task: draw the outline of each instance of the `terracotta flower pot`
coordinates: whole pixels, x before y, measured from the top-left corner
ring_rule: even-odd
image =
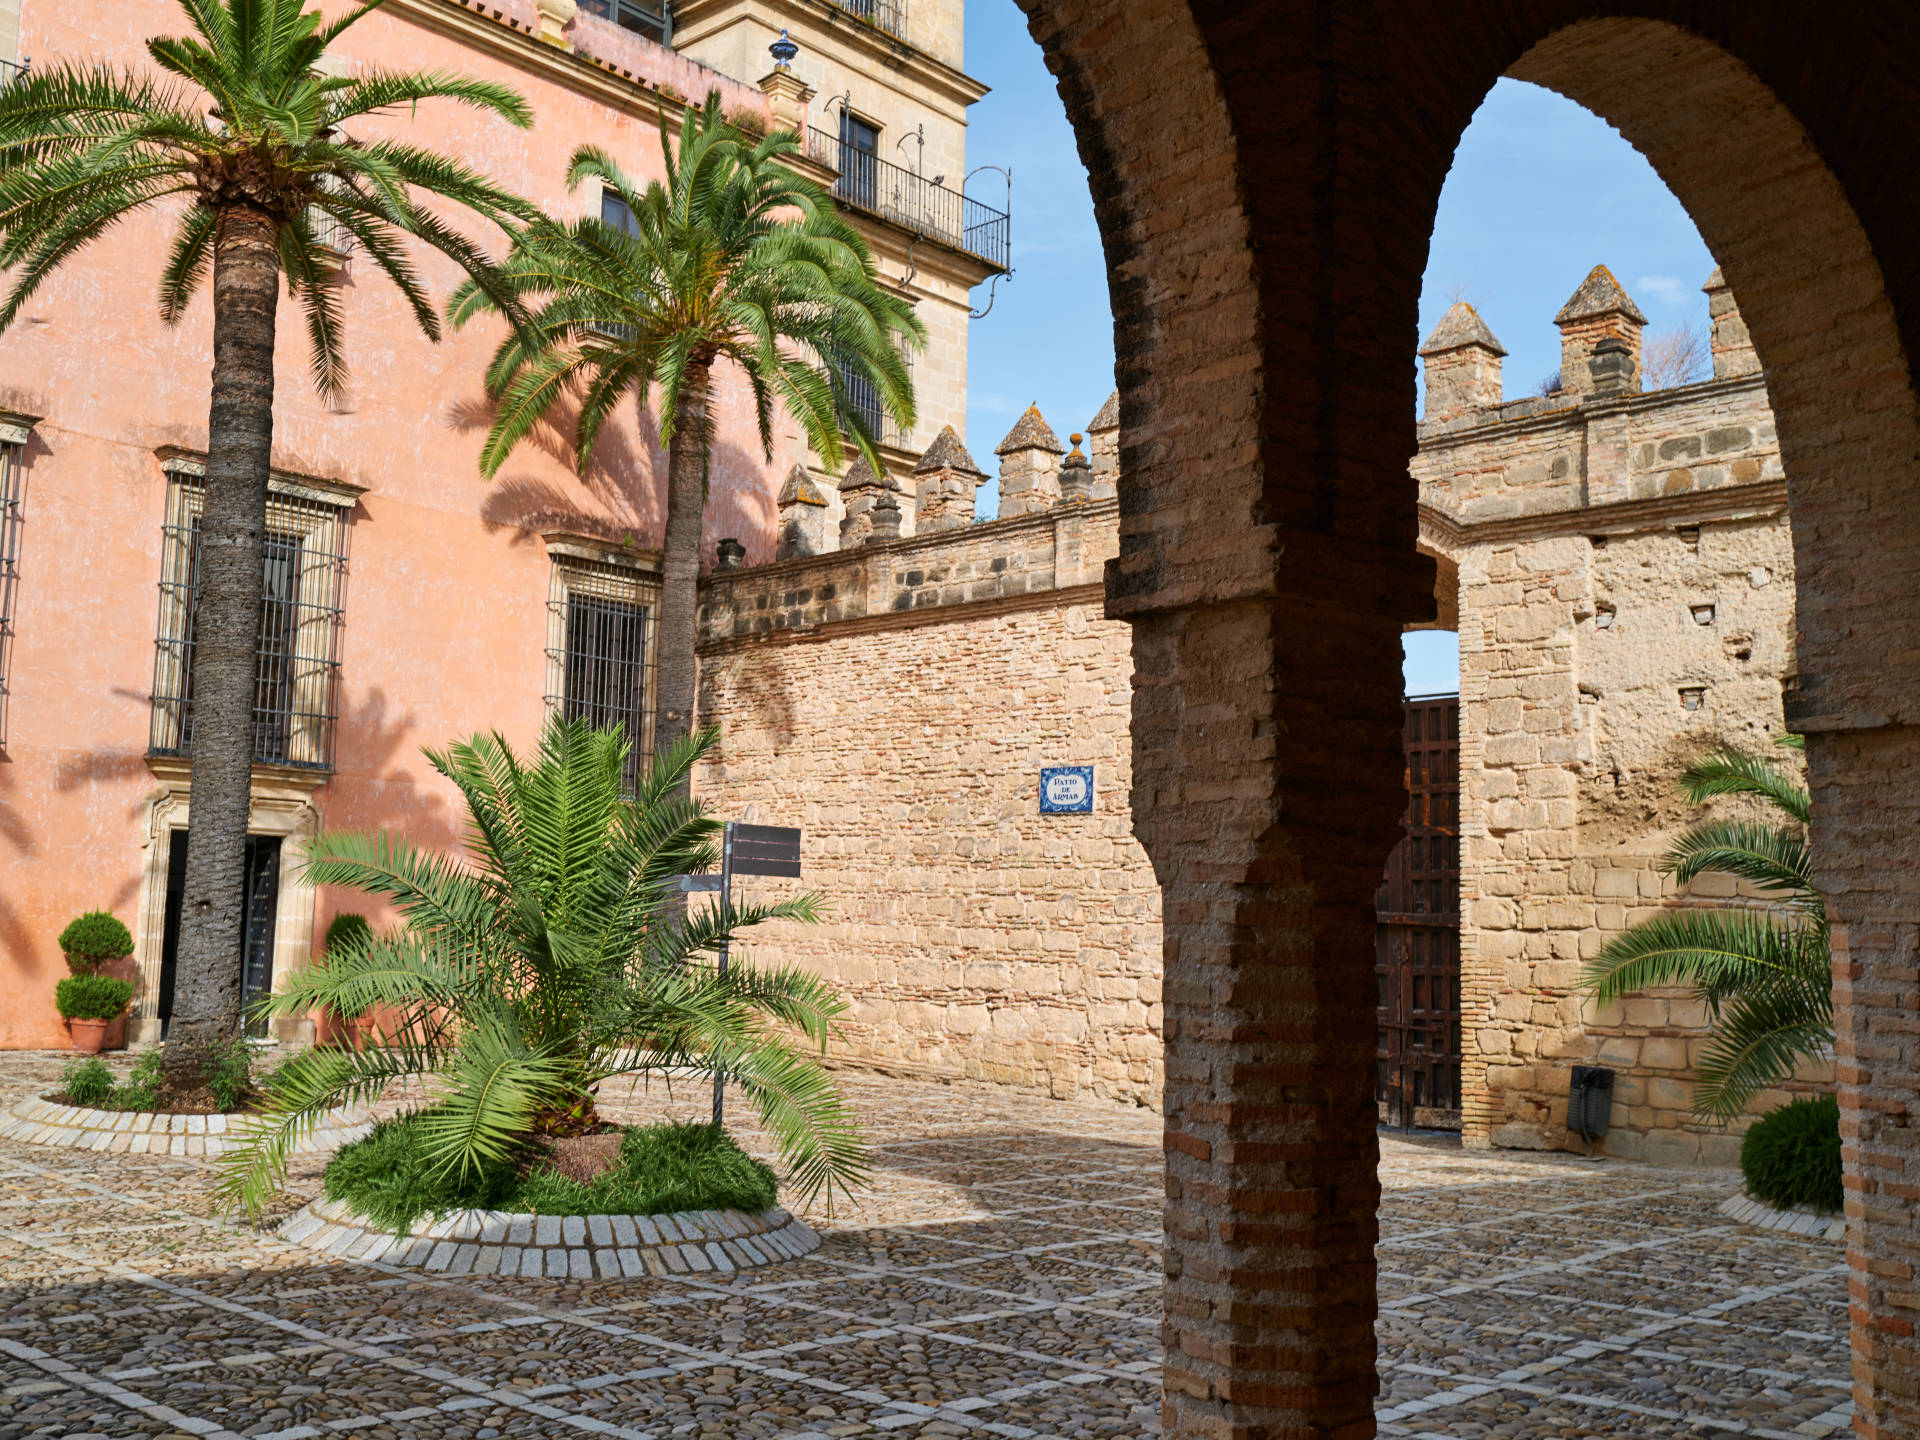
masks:
[[[371,1012],[353,1018],[349,1023],[352,1039],[352,1047],[356,1050],[364,1050],[373,1038],[375,1019]]]
[[[74,1050],[81,1054],[98,1054],[102,1048],[110,1021],[104,1019],[76,1018],[68,1020]]]

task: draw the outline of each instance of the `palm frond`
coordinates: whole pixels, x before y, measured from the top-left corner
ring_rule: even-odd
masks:
[[[1781,899],[1812,890],[1811,859],[1804,837],[1794,828],[1771,826],[1745,821],[1713,820],[1691,827],[1676,840],[1664,861],[1664,868],[1684,885],[1705,872],[1727,873],[1782,894]]]
[[[1749,794],[1762,796],[1804,826],[1809,820],[1809,801],[1805,788],[1778,765],[1735,747],[1723,746],[1689,766],[1682,776],[1681,787],[1691,802],[1698,805],[1718,795]]]

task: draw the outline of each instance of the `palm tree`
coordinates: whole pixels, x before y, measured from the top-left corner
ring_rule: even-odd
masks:
[[[161,78],[97,67],[44,68],[0,91],[0,263],[14,281],[0,312],[3,333],[45,280],[92,241],[139,211],[157,206],[176,226],[158,290],[162,320],[176,326],[210,275],[213,300],[213,368],[191,683],[195,704],[191,829],[167,1070],[171,1084],[195,1086],[206,1050],[232,1036],[239,1019],[243,855],[248,816],[267,486],[272,445],[277,304],[281,280],[305,317],[314,386],[331,400],[347,382],[341,301],[318,229],[335,226],[401,290],[426,336],[438,339],[440,324],[404,236],[449,256],[478,283],[510,302],[475,243],[416,201],[416,193],[448,199],[500,224],[534,212],[454,159],[392,139],[350,136],[352,125],[444,98],[529,126],[526,102],[508,87],[455,76],[366,69],[353,79],[322,74],[328,48],[382,1],[367,0],[330,24],[301,0],[180,0],[193,33],[147,42]]]
[[[911,424],[915,399],[901,343],[922,344],[926,333],[909,303],[880,285],[871,252],[826,191],[790,168],[801,147],[790,131],[754,136],[724,120],[717,93],[685,113],[675,145],[663,111],[660,124],[667,179],[639,188],[608,155],[589,145],[575,151],[567,175],[571,190],[591,181],[618,200],[630,225],[592,215],[567,223],[539,221],[520,232],[504,269],[533,313],[530,330],[504,339],[485,377],[499,408],[482,453],[482,472],[491,477],[543,419],[576,402],[575,460],[583,468],[606,421],[629,395],[643,408],[659,387],[661,437],[669,449],[662,592],[657,626],[656,743],[666,744],[690,732],[695,700],[696,589],[710,448],[715,367],[724,359],[739,368],[753,390],[762,449],[771,460],[775,400],[800,421],[819,456],[838,457],[847,436],[878,473],[883,469],[871,425],[854,403],[849,382],[864,381],[898,423]],[[495,299],[477,286],[462,286],[451,311],[457,325],[494,306]]]
[[[460,791],[470,820],[466,858],[426,853],[390,835],[327,834],[316,841],[308,872],[314,883],[358,888],[393,905],[401,922],[377,937],[370,932],[297,974],[263,1006],[277,1013],[382,1011],[389,1045],[367,1050],[309,1049],[274,1072],[264,1131],[232,1159],[222,1181],[228,1200],[256,1211],[283,1177],[288,1146],[334,1104],[375,1098],[395,1080],[432,1078],[434,1101],[421,1117],[428,1152],[440,1166],[473,1175],[514,1157],[537,1137],[585,1134],[597,1124],[597,1088],[610,1078],[695,1070],[728,1075],[757,1109],[803,1195],[851,1187],[866,1171],[860,1135],[819,1058],[795,1039],[822,1050],[845,1006],[820,979],[803,971],[714,964],[720,945],[764,920],[815,920],[819,902],[811,894],[773,905],[718,906],[685,916],[674,903],[677,876],[714,867],[720,826],[683,794],[687,775],[717,739],[709,729],[662,749],[628,798],[626,735],[553,716],[528,762],[493,733],[427,756]]]
[[[1775,824],[1735,819],[1709,820],[1687,829],[1671,848],[1661,868],[1684,885],[1703,872],[1723,872],[1754,883],[1773,904],[1769,908],[1681,909],[1668,911],[1619,933],[1583,971],[1582,984],[1602,1001],[1615,1001],[1654,986],[1690,984],[1709,1007],[1715,1031],[1699,1065],[1695,1114],[1725,1123],[1740,1115],[1754,1095],[1791,1077],[1799,1059],[1827,1057],[1834,1040],[1830,937],[1823,899],[1813,887],[1806,833],[1810,805],[1806,789],[1777,764],[1726,745],[1686,769],[1680,788],[1695,805],[1723,795],[1757,795],[1785,816]],[[1778,744],[1804,749],[1802,737],[1786,736]]]

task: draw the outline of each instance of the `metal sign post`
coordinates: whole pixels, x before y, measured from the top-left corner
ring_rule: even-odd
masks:
[[[724,828],[721,869],[718,876],[682,876],[681,889],[691,892],[717,892],[723,912],[731,906],[731,884],[736,875],[800,878],[800,849],[802,832],[796,828],[772,827],[728,822]],[[712,1118],[714,1125],[723,1124],[725,1079],[724,1071],[715,1069]],[[723,977],[728,973],[730,942],[722,939],[717,951],[718,973]]]

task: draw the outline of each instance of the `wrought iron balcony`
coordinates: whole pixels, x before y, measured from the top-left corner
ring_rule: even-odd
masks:
[[[15,62],[0,60],[0,87],[10,84],[27,76],[30,68],[30,60]]]
[[[1010,215],[844,142],[838,135],[810,126],[807,141],[808,158],[840,172],[833,191],[842,203],[980,259],[1003,272],[1011,268]]]
[[[908,0],[828,0],[834,7],[896,38],[903,40],[908,39]]]

